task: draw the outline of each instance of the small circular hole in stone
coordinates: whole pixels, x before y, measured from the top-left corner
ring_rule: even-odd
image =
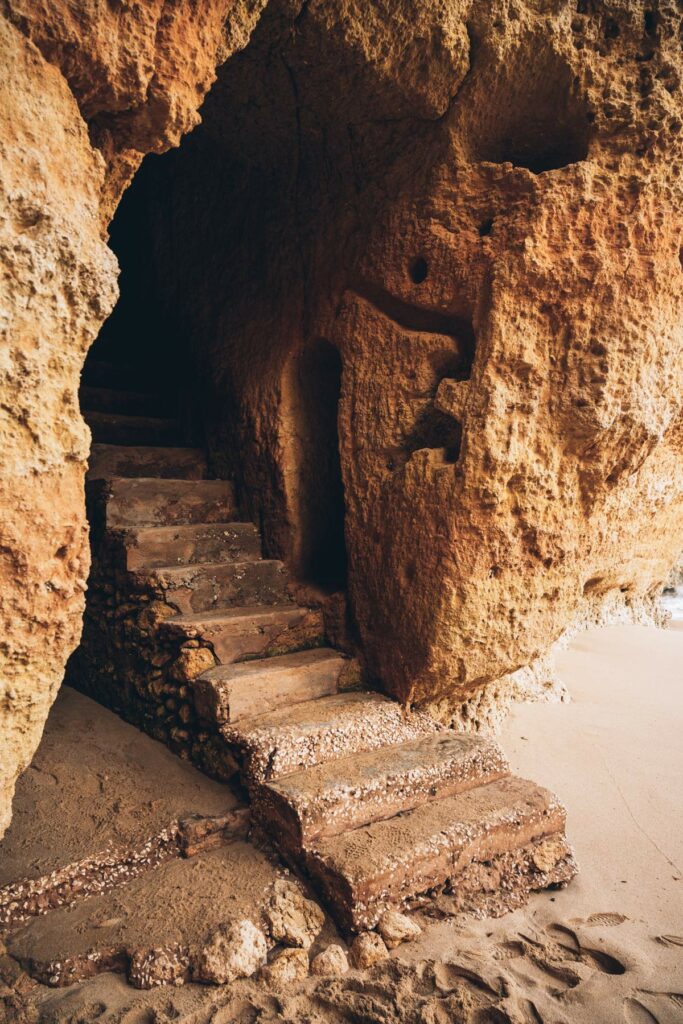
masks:
[[[410,276],[413,283],[420,284],[424,282],[428,275],[428,265],[426,260],[422,257],[417,257],[413,262],[410,268]]]
[[[480,223],[478,230],[481,237],[488,236],[491,232],[494,223],[493,218],[487,218]]]

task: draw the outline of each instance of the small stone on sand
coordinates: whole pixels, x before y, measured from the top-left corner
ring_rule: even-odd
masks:
[[[350,952],[353,965],[360,969],[368,968],[388,957],[388,949],[383,939],[379,934],[372,932],[366,932],[358,935],[352,944]]]
[[[322,928],[325,918],[324,913],[316,903],[306,898],[297,884],[280,878],[275,882],[268,906],[265,911],[266,920],[271,936],[275,942],[303,949],[309,949]]]
[[[261,976],[267,983],[275,987],[282,987],[305,980],[309,973],[309,963],[308,954],[305,949],[287,948],[281,951],[268,966],[264,967]]]
[[[198,980],[220,984],[227,984],[241,977],[251,977],[267,960],[267,947],[266,938],[262,931],[249,920],[245,919],[238,922],[220,926],[212,935],[199,955],[195,971],[195,975]]]
[[[378,924],[378,930],[385,942],[388,949],[393,949],[402,943],[415,940],[420,935],[422,930],[418,924],[406,915],[390,909],[383,914]]]
[[[313,959],[310,966],[311,974],[319,976],[340,976],[346,973],[349,968],[348,958],[343,948],[337,944],[331,944]]]

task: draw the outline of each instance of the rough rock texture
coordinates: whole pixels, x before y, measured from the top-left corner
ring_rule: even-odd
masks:
[[[363,932],[356,937],[351,946],[351,957],[353,965],[359,969],[366,969],[383,960],[389,955],[387,947],[381,936],[374,932]]]
[[[318,905],[305,897],[297,884],[279,879],[275,884],[268,904],[265,911],[265,917],[269,932],[274,941],[292,947],[308,950],[312,945],[324,924],[325,916]]]
[[[386,690],[409,702],[439,701],[439,717],[464,721],[463,702],[479,702],[484,687],[534,663],[573,623],[623,608],[647,615],[679,551],[683,508],[681,329],[683,294],[680,7],[625,0],[457,0],[383,0],[370,10],[355,0],[246,0],[57,4],[5,0],[2,23],[2,245],[7,296],[2,309],[2,591],[0,829],[7,823],[13,779],[30,757],[79,632],[88,562],[82,487],[88,435],[78,412],[75,387],[84,356],[115,300],[115,263],[101,232],[144,152],[161,152],[193,125],[218,63],[249,43],[224,65],[202,111],[204,122],[178,151],[142,171],[158,296],[193,354],[186,375],[201,400],[215,470],[236,469],[247,512],[263,525],[269,555],[288,557],[301,574],[337,588],[346,586],[368,669]]]
[[[507,692],[548,691],[547,651],[570,629],[595,619],[656,616],[655,601],[680,546],[683,500],[681,342],[681,13],[670,4],[564,2],[421,4],[410,18],[408,3],[386,0],[369,20],[358,19],[356,6],[317,0],[293,22],[284,5],[270,4],[244,53],[223,67],[203,109],[204,122],[180,150],[148,170],[136,209],[149,215],[149,252],[157,255],[155,289],[191,343],[213,462],[233,471],[273,555],[287,557],[305,577],[321,571],[319,551],[343,545],[335,524],[343,487],[346,557],[352,610],[370,675],[401,700],[432,703],[441,719],[468,726],[493,720]],[[205,197],[199,218],[193,196]],[[338,399],[338,424],[328,413]],[[381,46],[388,14],[392,31]]]
[[[343,947],[337,944],[331,944],[313,958],[310,964],[310,973],[316,976],[332,976],[336,977],[341,976],[347,972],[349,968],[347,955]]]
[[[15,775],[26,766],[39,741],[44,722],[63,675],[65,661],[79,638],[88,565],[87,534],[83,496],[83,476],[88,447],[87,431],[78,413],[77,389],[79,372],[87,349],[115,300],[115,261],[101,234],[99,201],[104,179],[102,158],[90,145],[87,129],[65,80],[11,24],[0,18],[0,40],[3,68],[0,103],[1,165],[0,174],[0,245],[3,265],[1,402],[0,415],[2,474],[0,481],[0,623],[2,628],[0,714],[0,834],[8,824]]]
[[[6,0],[5,15],[32,42],[48,63],[57,66],[76,99],[82,118],[87,122],[93,146],[105,157],[107,174],[103,197],[103,213],[111,213],[146,152],[161,152],[179,143],[182,136],[199,122],[197,109],[215,77],[216,63],[245,46],[267,0],[223,0],[205,5],[186,0],[137,0],[121,5],[92,0],[79,5],[36,3],[31,0]]]
[[[201,952],[195,971],[196,980],[225,984],[242,977],[251,977],[266,961],[267,945],[265,936],[261,930],[249,920],[243,920],[219,928],[211,937]]]
[[[35,750],[48,711],[80,632],[89,559],[82,483],[90,438],[78,411],[77,387],[84,356],[116,300],[116,262],[105,241],[104,228],[123,188],[146,152],[166,149],[197,121],[197,109],[214,76],[217,61],[245,44],[261,6],[252,0],[197,5],[191,1],[113,4],[93,0],[85,4],[47,4],[9,0],[3,5],[0,30],[3,73],[0,91],[0,245],[3,267],[0,433],[3,466],[0,481],[0,624],[2,628],[0,712],[0,835],[8,823],[14,781]],[[231,14],[226,33],[222,23]]]
[[[295,948],[285,948],[277,954],[271,963],[263,969],[262,976],[266,983],[276,988],[285,987],[291,984],[305,980],[309,973],[309,960],[307,950]]]
[[[399,912],[390,910],[384,913],[378,923],[378,930],[390,950],[405,942],[414,940],[420,935],[422,930],[417,922],[406,915]]]

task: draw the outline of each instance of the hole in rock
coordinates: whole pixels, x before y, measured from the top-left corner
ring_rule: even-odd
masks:
[[[606,18],[604,33],[606,39],[614,39],[619,37],[620,33],[620,28],[618,23],[612,18]]]
[[[404,450],[408,455],[421,449],[442,449],[444,462],[454,464],[458,461],[462,440],[462,427],[460,422],[453,416],[436,408],[432,401],[423,407],[404,441]],[[434,388],[434,397],[442,380],[461,381],[470,380],[475,351],[475,341],[474,330],[469,322],[460,320],[457,326],[457,336],[448,339],[456,350],[441,349],[433,352],[430,359],[435,381]]]
[[[651,9],[647,9],[644,14],[644,26],[646,34],[652,38],[655,38],[657,34],[658,22],[659,20],[657,12]]]
[[[428,275],[428,264],[425,258],[421,257],[417,257],[411,265],[410,270],[410,276],[413,283],[420,284],[424,282]]]
[[[491,232],[494,222],[493,218],[487,218],[480,223],[478,230],[481,237],[488,236]]]
[[[445,462],[453,464],[457,462],[460,450],[462,432],[460,424],[452,417],[439,411],[430,405],[423,412],[416,421],[410,433],[406,439],[405,446],[408,454],[423,449],[443,449]]]
[[[589,108],[585,99],[580,95],[574,74],[561,57],[530,37],[493,77],[473,78],[471,85],[473,95],[466,117],[469,123],[472,156],[475,160],[496,163],[509,163],[538,174],[568,166],[587,158],[590,138]],[[486,95],[486,102],[480,101],[479,92]]]

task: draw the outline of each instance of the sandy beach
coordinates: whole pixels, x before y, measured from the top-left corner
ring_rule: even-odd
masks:
[[[224,989],[197,986],[138,993],[116,975],[107,974],[72,989],[51,990],[38,986],[31,997],[42,1022],[124,1024],[227,1024],[232,1021],[349,1022],[444,1024],[449,1021],[506,1022],[513,1024],[672,1024],[683,1019],[683,819],[679,790],[683,773],[683,630],[680,623],[667,630],[629,626],[593,630],[578,637],[559,658],[558,671],[572,698],[566,703],[517,705],[499,737],[515,771],[555,790],[568,807],[568,834],[575,847],[581,873],[566,890],[536,894],[526,908],[497,920],[465,920],[449,915],[447,901],[437,899],[432,918],[419,918],[424,930],[418,942],[396,948],[390,959],[367,972],[352,971],[341,980],[309,981],[297,989],[273,994],[257,982],[243,982]],[[336,938],[328,925],[326,942]]]

